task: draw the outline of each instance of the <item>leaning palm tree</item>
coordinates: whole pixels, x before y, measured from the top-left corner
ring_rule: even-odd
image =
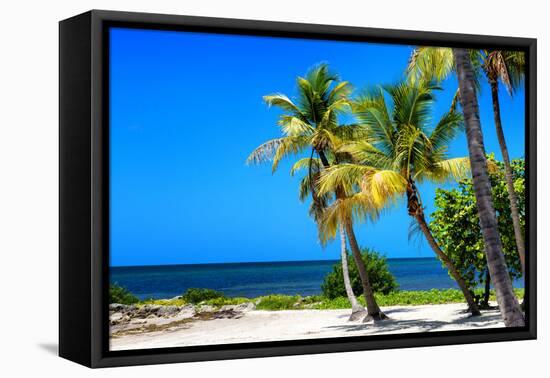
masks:
[[[509,94],[512,95],[519,85],[523,77],[525,64],[524,53],[516,51],[486,50],[484,54],[483,68],[491,89],[495,127],[505,169],[505,178],[510,205],[512,219],[515,238],[523,274],[525,274],[525,247],[523,235],[521,228],[520,218],[517,197],[513,182],[514,180],[507,146],[503,131],[500,110],[499,94],[498,87],[499,81],[503,83]]]
[[[280,107],[284,112],[278,121],[284,137],[271,140],[261,145],[253,151],[247,159],[247,163],[260,163],[272,160],[272,171],[275,172],[280,161],[286,157],[299,155],[309,152],[310,157],[299,164],[308,166],[308,175],[302,180],[301,189],[311,193],[313,214],[316,219],[321,216],[324,210],[326,199],[316,194],[315,163],[317,161],[318,170],[323,170],[337,163],[334,155],[335,145],[350,138],[356,137],[361,134],[363,128],[357,125],[343,125],[338,122],[338,116],[349,109],[349,102],[348,97],[351,91],[351,85],[345,81],[339,81],[338,77],[330,72],[326,64],[322,64],[309,71],[306,76],[297,78],[298,96],[295,102],[283,94],[266,95],[264,99],[268,105]],[[352,225],[346,231],[349,240],[356,240]],[[354,256],[358,268],[364,267],[364,262]],[[364,293],[365,298],[373,293]],[[338,193],[333,194],[338,197]]]
[[[484,144],[479,115],[479,111],[471,64],[468,51],[464,49],[454,48],[453,52],[456,63],[460,94],[460,100],[465,119],[467,140],[470,158],[474,189],[482,233],[484,241],[487,263],[492,281],[495,288],[498,305],[506,327],[525,326],[525,321],[519,303],[514,294],[511,281],[503,254],[501,241],[497,225],[497,221],[491,195],[491,189],[487,167]]]
[[[335,165],[321,172],[321,177],[318,183],[318,191],[320,196],[332,192],[339,192],[338,196],[326,209],[319,223],[322,230],[323,242],[335,235],[337,229],[346,230],[349,237],[349,244],[355,261],[362,261],[360,248],[352,228],[354,220],[362,222],[368,220],[377,220],[380,210],[393,201],[404,189],[404,182],[391,180],[371,180],[367,183],[350,183],[343,180],[339,183],[326,181],[325,174],[334,169],[338,169],[339,165]],[[357,264],[363,288],[368,313],[363,322],[387,319],[386,315],[382,312],[375,300],[374,293],[364,264]],[[385,193],[386,202],[376,201],[370,193],[382,191]],[[373,168],[368,174],[381,175],[393,174],[393,172],[381,172]],[[368,189],[362,185],[369,185]],[[371,189],[372,185],[376,187]]]
[[[510,95],[512,95],[521,82],[524,74],[525,60],[523,52],[496,50],[469,50],[468,54],[473,71],[474,85],[479,89],[479,81],[482,71],[490,85],[493,105],[493,112],[496,132],[505,168],[505,177],[510,205],[515,239],[523,273],[525,274],[525,245],[521,227],[517,196],[514,188],[512,171],[507,147],[502,126],[498,89],[499,81],[504,85]],[[440,47],[417,47],[412,54],[407,69],[408,80],[412,83],[418,82],[435,81],[440,82],[449,76],[455,69],[453,49]],[[459,98],[460,91],[457,90],[452,106],[454,108]]]
[[[330,240],[335,238],[334,229],[327,230],[325,220],[326,219],[325,212],[327,210],[328,204],[334,197],[333,192],[325,193],[320,193],[314,189],[318,184],[321,172],[323,168],[321,161],[317,158],[310,157],[302,159],[296,162],[291,169],[291,175],[294,176],[297,171],[301,169],[308,169],[308,174],[302,178],[300,183],[299,198],[303,203],[311,195],[315,194],[311,203],[309,213],[314,219],[318,227],[318,232],[319,238],[323,246]],[[346,245],[346,231],[340,222],[338,230],[340,238],[340,251],[344,285],[347,297],[352,307],[352,312],[349,318],[350,321],[364,320],[368,318],[368,314],[364,307],[360,305],[353,291],[349,274],[348,255]],[[360,282],[364,282],[369,279],[363,275]],[[371,308],[379,308],[375,303]]]
[[[340,149],[340,153],[349,153],[353,158],[353,163],[331,167],[322,173],[320,194],[336,186],[348,187],[352,185],[360,185],[372,197],[376,208],[387,202],[389,194],[402,188],[402,193],[406,194],[408,213],[413,219],[435,253],[445,266],[462,291],[472,315],[479,315],[479,310],[472,294],[463,278],[452,262],[440,247],[433,236],[426,220],[419,189],[415,183],[425,181],[440,182],[464,178],[469,171],[469,163],[467,158],[448,158],[447,153],[447,146],[449,142],[462,127],[462,116],[453,110],[443,115],[434,127],[430,129],[430,115],[436,87],[425,84],[410,85],[406,83],[376,89],[358,98],[353,105],[354,114],[366,127],[369,132],[369,139],[349,143]],[[390,106],[386,100],[386,94],[392,100]]]

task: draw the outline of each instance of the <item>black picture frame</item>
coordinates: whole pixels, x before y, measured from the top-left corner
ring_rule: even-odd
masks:
[[[289,355],[488,342],[535,339],[537,326],[536,305],[536,39],[320,25],[152,14],[93,10],[60,22],[59,81],[60,167],[59,302],[59,356],[90,367],[102,367]],[[526,257],[525,305],[526,326],[522,328],[507,328],[322,339],[121,351],[109,351],[108,273],[109,263],[109,132],[108,29],[111,25],[137,28],[319,39],[456,47],[495,47],[525,51],[527,63],[526,78],[526,110],[525,114],[527,198],[526,240],[528,253]]]

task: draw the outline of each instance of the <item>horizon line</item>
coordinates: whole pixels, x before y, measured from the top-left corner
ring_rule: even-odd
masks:
[[[282,263],[293,263],[316,262],[333,262],[340,261],[340,259],[318,259],[314,260],[288,260],[266,261],[256,261],[234,262],[227,262],[185,263],[154,264],[144,265],[109,265],[109,268],[130,268],[149,267],[172,266],[188,266],[209,265],[250,264],[259,264]],[[437,256],[425,256],[423,257],[386,257],[386,260],[406,260],[429,259],[437,259]]]

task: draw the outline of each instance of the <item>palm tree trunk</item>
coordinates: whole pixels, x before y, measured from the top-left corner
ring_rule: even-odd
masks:
[[[518,202],[513,183],[513,176],[507,147],[503,132],[500,114],[499,98],[498,93],[498,82],[495,80],[490,80],[493,107],[494,119],[497,137],[500,147],[505,169],[505,177],[510,205],[512,219],[515,238],[523,275],[525,275],[525,247],[524,240],[521,228],[518,206]]]
[[[376,302],[365,265],[362,259],[360,249],[356,239],[351,220],[348,218],[344,220],[344,225],[354,259],[356,263],[363,287],[363,292],[367,306],[367,311],[368,315],[363,321],[369,321],[370,319],[379,320],[387,319],[387,317],[380,309]]]
[[[496,216],[493,205],[491,187],[487,170],[487,164],[478,108],[477,95],[475,91],[473,71],[469,59],[469,54],[467,50],[454,47],[453,51],[456,64],[460,93],[461,106],[464,114],[469,153],[474,189],[480,222],[480,226],[483,236],[488,267],[494,288],[495,288],[498,305],[506,327],[516,327],[525,325],[525,321],[518,301],[514,294],[511,281],[502,250],[502,246],[498,229]]]
[[[489,307],[490,287],[490,275],[488,269],[486,272],[485,283],[485,287],[483,299],[482,304],[482,306],[487,308]]]
[[[434,238],[422,212],[422,213],[416,215],[415,218],[430,246],[437,256],[446,266],[454,280],[456,281],[464,296],[468,305],[468,311],[474,316],[480,315],[480,312],[472,293],[467,284],[450,259],[441,249]]]
[[[344,226],[340,222],[339,229],[341,241],[341,259],[343,276],[344,284],[346,292],[347,297],[351,304],[352,308],[352,312],[349,320],[352,321],[363,319],[367,314],[365,310],[358,302],[353,291],[349,275],[348,260],[347,261],[346,239]]]
[[[408,214],[414,218],[419,225],[421,230],[433,251],[445,265],[453,278],[456,281],[464,296],[468,305],[468,310],[474,316],[480,315],[480,312],[474,297],[467,284],[453,263],[446,254],[442,251],[434,237],[426,221],[424,211],[420,201],[419,193],[414,181],[410,175],[407,184],[407,200]]]

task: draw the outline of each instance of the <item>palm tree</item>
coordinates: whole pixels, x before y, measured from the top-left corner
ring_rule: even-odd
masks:
[[[475,196],[480,220],[480,225],[483,236],[488,267],[495,291],[500,311],[507,327],[516,327],[526,325],[518,301],[514,294],[511,281],[502,250],[502,246],[498,230],[496,215],[493,206],[482,132],[481,128],[477,98],[469,53],[466,49],[454,48],[453,52],[456,64],[462,110],[464,114]]]
[[[290,173],[293,177],[297,170],[308,168],[308,175],[302,178],[300,183],[299,198],[303,202],[312,195],[313,199],[310,205],[309,213],[315,220],[318,227],[318,234],[322,245],[325,246],[329,240],[335,238],[335,228],[326,229],[326,218],[325,211],[327,210],[328,204],[334,197],[334,192],[320,193],[314,189],[318,183],[323,166],[320,159],[311,157],[302,159],[296,162],[291,169]],[[344,284],[347,297],[352,307],[352,312],[349,319],[350,321],[363,320],[367,319],[368,314],[364,307],[359,304],[352,289],[349,273],[346,244],[346,231],[340,222],[338,229],[340,236],[341,260]],[[376,304],[370,308],[379,308]],[[363,275],[361,282],[365,281]]]
[[[453,110],[444,114],[432,130],[429,129],[430,110],[434,100],[433,91],[437,88],[426,84],[410,85],[406,83],[400,83],[394,86],[379,88],[359,98],[353,105],[354,114],[367,127],[369,139],[348,143],[340,149],[340,153],[349,153],[353,158],[353,163],[331,167],[321,174],[320,194],[336,186],[348,187],[358,185],[373,198],[374,208],[382,206],[396,192],[406,193],[408,213],[414,220],[435,253],[444,264],[462,291],[472,315],[479,315],[479,310],[473,296],[466,283],[452,262],[439,246],[433,236],[426,220],[420,194],[415,183],[424,181],[441,182],[465,177],[469,170],[468,158],[447,158],[447,146],[449,142],[462,127],[462,116]],[[385,95],[389,96],[393,105],[389,106],[386,101]]]
[[[301,193],[311,193],[312,203],[310,211],[316,220],[322,215],[326,204],[327,197],[318,196],[315,190],[316,186],[316,173],[337,163],[334,154],[334,146],[342,141],[360,135],[363,128],[357,125],[343,125],[338,122],[338,116],[350,108],[348,97],[351,91],[351,85],[345,81],[339,81],[338,76],[330,72],[326,64],[322,64],[308,71],[306,77],[297,77],[298,96],[295,102],[283,94],[276,94],[265,96],[264,100],[268,105],[280,107],[285,112],[280,116],[279,124],[284,136],[264,143],[254,150],[247,159],[247,163],[261,163],[267,161],[272,161],[272,171],[275,172],[279,163],[284,157],[300,155],[309,150],[311,156],[296,163],[301,167],[308,166],[308,175],[301,181]],[[350,240],[355,240],[352,224],[345,228],[347,235]],[[366,269],[362,260],[354,255],[359,270]],[[365,297],[374,296],[366,291]]]
[[[521,228],[520,218],[518,206],[518,201],[513,183],[513,177],[507,145],[505,139],[501,120],[498,85],[501,80],[511,96],[518,86],[522,79],[525,64],[523,52],[494,50],[487,50],[484,55],[483,69],[490,85],[492,98],[494,119],[497,137],[501,151],[505,170],[505,177],[510,205],[512,219],[515,238],[523,274],[525,274],[525,247],[523,235]]]
[[[341,164],[332,166],[321,172],[321,176],[318,182],[318,194],[323,195],[333,192],[337,193],[335,200],[327,207],[319,224],[321,228],[322,242],[334,237],[337,229],[345,229],[348,236],[350,247],[355,261],[362,261],[360,248],[353,230],[353,223],[354,219],[358,221],[377,220],[380,211],[404,190],[404,184],[398,182],[394,185],[389,185],[385,182],[379,183],[375,180],[368,183],[369,187],[375,185],[378,191],[384,191],[386,202],[376,202],[370,193],[375,190],[367,190],[359,184],[342,181],[340,183],[328,182],[325,178],[325,173],[349,164]],[[383,320],[388,318],[380,309],[375,299],[374,294],[366,268],[364,264],[357,264],[359,275],[361,279],[368,315],[362,322],[367,322],[371,320]],[[387,174],[388,172],[377,172],[375,174]],[[392,179],[387,181],[391,183]]]
[[[473,68],[475,86],[479,88],[479,77],[482,70],[490,85],[493,105],[493,112],[497,138],[500,146],[505,168],[505,177],[512,216],[515,239],[523,273],[525,274],[525,245],[521,227],[517,196],[513,184],[513,178],[510,160],[501,121],[498,88],[498,81],[502,82],[511,96],[523,79],[525,63],[524,53],[515,51],[491,50],[469,50],[469,55]],[[453,49],[438,47],[419,47],[413,52],[407,68],[408,78],[411,83],[419,81],[428,81],[433,80],[440,82],[449,76],[455,69]],[[452,107],[454,107],[459,97],[458,89]]]
[[[341,246],[341,260],[343,275],[344,284],[347,297],[351,304],[352,308],[352,313],[349,319],[351,321],[362,320],[366,318],[367,314],[364,308],[358,302],[353,291],[350,280],[349,272],[349,268],[347,259],[346,236],[345,230],[342,224],[339,224],[339,231]]]

